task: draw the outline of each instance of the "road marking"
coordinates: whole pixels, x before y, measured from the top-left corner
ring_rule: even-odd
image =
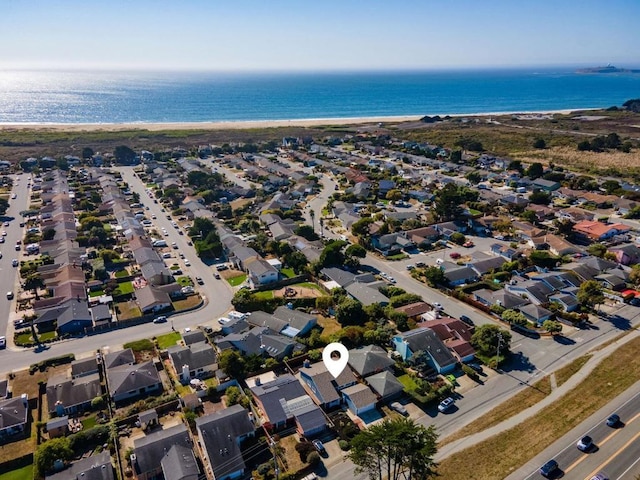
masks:
[[[606,443],[613,437],[623,430],[619,429],[614,429],[610,434],[597,444],[598,448]],[[563,470],[566,473],[570,472],[573,469],[588,457],[588,455],[583,455],[577,460],[567,468]],[[609,459],[606,463],[601,465],[600,468],[596,469],[588,478],[589,479],[598,472],[601,468],[607,464],[621,452],[619,451]],[[626,422],[625,426],[633,423],[636,419],[640,417],[640,413],[638,413],[627,422]],[[626,445],[622,448],[626,448]],[[636,437],[640,434],[639,433]]]
[[[639,461],[640,463],[640,458],[638,458],[634,463],[629,466],[618,478],[617,480],[621,480]]]
[[[638,438],[640,437],[640,431],[636,435],[627,442],[613,455],[587,476],[585,480],[591,479],[596,473],[603,469],[606,465],[610,464],[613,460]]]

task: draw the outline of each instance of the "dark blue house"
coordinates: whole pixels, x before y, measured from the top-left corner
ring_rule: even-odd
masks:
[[[38,327],[39,331],[50,331],[55,329],[60,335],[65,334],[82,333],[86,327],[91,327],[93,323],[92,317],[86,300],[78,299],[67,300],[57,306],[37,311],[38,318],[34,322]]]

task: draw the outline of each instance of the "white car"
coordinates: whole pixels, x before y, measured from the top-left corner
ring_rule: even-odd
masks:
[[[0,336],[0,348],[6,348],[6,337],[4,336]]]
[[[11,199],[15,199],[17,198],[17,194],[15,193],[14,192],[11,196]]]
[[[432,304],[435,310],[441,311],[443,310],[443,306],[439,303],[437,302],[433,302],[433,304]]]
[[[188,259],[184,259],[184,262],[185,266],[190,267],[188,266],[192,266],[191,265]]]

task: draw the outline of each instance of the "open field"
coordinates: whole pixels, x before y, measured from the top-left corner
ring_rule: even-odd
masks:
[[[24,467],[14,470],[0,474],[0,480],[32,480],[33,476],[33,465],[29,465]]]
[[[438,471],[441,476],[449,480],[466,480],[470,478],[480,478],[488,480],[505,478],[511,472],[541,452],[557,438],[559,438],[624,391],[640,379],[640,357],[636,354],[640,344],[640,339],[634,339],[621,347],[596,367],[584,380],[581,384],[552,405],[513,428],[444,459],[439,466]],[[494,454],[501,451],[500,455]]]

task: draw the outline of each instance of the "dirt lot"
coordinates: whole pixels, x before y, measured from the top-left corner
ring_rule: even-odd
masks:
[[[56,367],[50,367],[44,372],[37,371],[32,375],[30,375],[28,370],[22,370],[15,373],[15,377],[10,382],[12,392],[14,396],[18,396],[26,392],[30,399],[38,397],[39,389],[39,382],[43,382],[46,383],[48,379],[56,375],[64,373],[71,367],[68,365],[61,365]]]
[[[287,287],[273,291],[275,297],[296,298],[316,298],[324,295],[322,292],[316,289],[312,288],[296,286]],[[295,291],[295,295],[291,295],[289,294],[285,297],[285,291],[288,289],[290,292],[291,290]]]

